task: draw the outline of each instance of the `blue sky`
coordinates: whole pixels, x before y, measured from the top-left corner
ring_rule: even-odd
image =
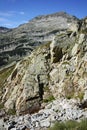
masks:
[[[76,16],[79,18],[83,18],[83,17],[87,16],[87,0],[0,0],[0,26],[3,26],[11,28],[16,27],[19,25],[27,22],[34,17],[38,15],[41,15],[53,13],[63,11]]]

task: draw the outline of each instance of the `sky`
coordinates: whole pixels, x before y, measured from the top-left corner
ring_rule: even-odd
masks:
[[[81,19],[82,18],[86,17],[87,15],[87,0],[0,0],[0,26],[2,26],[10,28],[14,28],[20,25],[21,24],[28,22],[30,20],[35,17],[39,15],[43,15],[59,12],[63,11],[68,13],[69,14],[73,15]]]

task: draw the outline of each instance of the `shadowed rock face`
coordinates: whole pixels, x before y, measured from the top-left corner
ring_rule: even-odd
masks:
[[[6,32],[0,34],[0,62],[1,60],[0,66],[5,65],[14,61],[20,60],[23,56],[28,55],[30,54],[35,47],[39,45],[47,42],[52,40],[54,36],[54,35],[66,30],[72,23],[76,24],[78,21],[79,20],[75,17],[69,15],[63,12],[59,12],[61,13],[57,13],[49,15],[43,16],[39,16],[33,19],[27,23],[19,26],[20,27],[11,30],[10,29],[8,33],[7,30],[9,29],[1,28],[0,30],[1,30],[0,32]]]

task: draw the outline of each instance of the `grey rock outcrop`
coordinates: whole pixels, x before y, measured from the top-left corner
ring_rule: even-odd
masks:
[[[33,19],[27,23],[19,26],[18,28],[13,29],[9,30],[9,32],[3,34],[2,32],[0,35],[0,66],[10,63],[14,61],[18,61],[19,60],[25,55],[29,55],[35,47],[39,45],[47,42],[52,40],[54,35],[61,32],[62,31],[66,30],[73,22],[75,26],[76,24],[77,26],[78,20],[76,17],[72,16],[69,15],[63,12],[59,12],[61,13],[57,13],[49,15],[44,16],[39,16]]]
[[[39,101],[48,101],[55,97],[56,98],[62,98],[60,97],[69,98],[76,98],[81,100],[84,98],[84,94],[86,89],[86,81],[87,83],[86,76],[86,60],[87,62],[86,53],[86,48],[87,36],[86,34],[79,31],[76,35],[71,37],[73,31],[69,32],[67,29],[67,31],[56,35],[52,42],[48,42],[47,44],[42,45],[33,51],[31,55],[25,58],[17,64],[14,70],[10,76],[7,80],[5,89],[6,91],[3,96],[2,101],[5,102],[5,107],[7,110],[11,109],[15,109],[17,113],[29,112],[31,113],[36,110],[37,111],[41,108],[42,102]],[[49,95],[48,97],[46,96]]]
[[[19,117],[14,119],[16,123],[14,128],[13,129],[17,128],[20,130],[25,129],[26,127],[31,129],[32,130],[37,130],[43,128],[47,128],[51,126],[56,120],[58,121],[73,120],[78,120],[83,118],[87,118],[87,24],[86,20],[87,18],[86,18],[82,20],[80,20],[77,24],[77,19],[76,21],[76,25],[74,29],[71,27],[61,25],[60,27],[60,31],[53,35],[51,40],[48,35],[48,39],[50,39],[50,41],[46,39],[42,40],[42,42],[46,42],[45,43],[37,47],[33,50],[31,54],[27,56],[17,63],[15,67],[12,71],[12,72],[5,81],[4,86],[4,88],[2,88],[3,95],[1,95],[1,100],[4,105],[5,111],[8,113],[14,111],[15,111],[18,116],[23,115]],[[34,23],[35,23],[37,28],[38,28],[41,23],[42,26],[42,20],[43,16],[41,16],[36,18],[31,21],[27,24]],[[44,17],[46,20],[54,18],[54,15],[49,15]],[[35,41],[39,41],[38,40],[38,38],[32,37]],[[60,17],[60,15],[55,13],[55,17]],[[43,25],[44,29],[45,29],[50,26]],[[27,25],[24,25],[19,27],[21,31],[20,32],[22,31],[22,27]],[[68,17],[66,14],[62,13],[63,16]],[[24,114],[28,114],[28,116],[23,116]],[[34,22],[38,20],[38,24]],[[15,32],[15,36],[17,36],[17,32]],[[62,30],[61,26],[63,26],[63,30]],[[48,29],[44,31],[49,31],[49,29]],[[35,46],[37,46],[37,42],[36,42]],[[35,35],[34,33],[31,35]],[[78,28],[77,26],[78,23]],[[17,30],[16,28],[15,31]],[[37,33],[38,34],[41,32]]]
[[[48,49],[46,45],[45,47],[39,48],[35,51],[29,56],[27,57],[23,60],[18,63],[15,68],[10,77],[8,78],[5,89],[6,89],[6,91],[3,97],[3,101],[5,101],[5,105],[6,109],[13,109],[15,108],[18,112],[19,113],[25,113],[30,112],[28,113],[33,113],[33,111],[38,111],[40,108],[40,100],[43,100],[44,90],[45,87],[47,87],[49,80],[48,81],[49,71],[49,47]]]
[[[80,102],[76,101],[78,100],[72,99],[68,100],[63,98],[59,99],[58,99],[48,104],[45,108],[45,109],[40,110],[39,112],[31,115],[29,114],[24,115],[12,118],[8,118],[10,119],[8,120],[4,123],[4,128],[6,128],[6,127],[11,129],[12,130],[19,130],[17,129],[21,130],[25,129],[34,130],[46,130],[51,126],[53,126],[54,122],[59,121],[59,122],[62,121],[73,120],[77,120],[77,121],[84,118],[87,118],[87,111],[83,110],[82,110],[77,106],[75,105]]]

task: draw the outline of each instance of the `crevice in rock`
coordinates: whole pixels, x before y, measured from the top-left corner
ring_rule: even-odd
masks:
[[[43,100],[43,96],[44,92],[43,87],[44,89],[44,85],[40,80],[40,75],[37,76],[39,88],[39,96],[41,100]]]
[[[29,101],[31,101],[39,98],[39,96],[35,97],[32,97],[27,99],[26,102]]]

